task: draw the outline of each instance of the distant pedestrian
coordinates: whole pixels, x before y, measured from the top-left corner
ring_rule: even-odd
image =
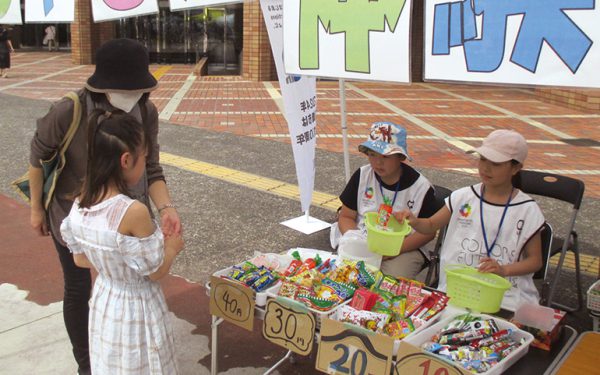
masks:
[[[44,45],[48,45],[48,50],[51,52],[54,48],[57,52],[58,50],[58,43],[56,39],[56,30],[55,26],[51,25],[50,25],[45,28],[45,35],[43,39],[43,43]]]
[[[70,212],[61,225],[61,233],[73,255],[75,264],[80,267],[94,267],[98,272],[90,302],[89,346],[91,370],[92,374],[177,374],[173,334],[165,298],[157,280],[168,274],[173,261],[184,245],[180,234],[174,234],[164,237],[160,227],[152,220],[150,211],[144,204],[130,197],[129,187],[135,186],[143,176],[149,143],[144,134],[144,128],[134,117],[119,110],[108,112],[97,108],[89,118],[87,170],[81,194],[75,201]]]
[[[0,77],[4,78],[8,78],[8,71],[11,65],[10,62],[10,53],[14,52],[13,46],[9,37],[8,29],[4,25],[0,25]]]
[[[120,109],[137,119],[144,126],[146,141],[149,145],[144,176],[136,186],[130,189],[134,198],[142,202],[149,208],[152,202],[157,209],[162,231],[165,236],[181,233],[181,223],[174,205],[171,200],[159,159],[158,128],[158,111],[149,98],[150,92],[157,88],[157,82],[150,72],[148,50],[140,43],[130,39],[115,39],[104,44],[97,50],[95,73],[87,79],[86,87],[77,92],[82,109],[82,115],[79,128],[65,154],[66,164],[56,183],[52,199],[46,212],[42,200],[43,172],[39,161],[49,159],[59,147],[73,118],[74,102],[67,98],[55,103],[47,114],[38,120],[36,131],[31,142],[29,175],[31,190],[31,226],[39,235],[52,235],[63,272],[64,282],[63,312],[65,324],[73,350],[74,356],[79,366],[79,374],[90,374],[90,365],[88,351],[88,321],[90,292],[92,286],[90,269],[76,266],[73,256],[61,235],[60,225],[73,206],[75,192],[80,192],[87,168],[87,128],[94,125],[86,120],[95,108],[111,112]],[[111,374],[116,372],[99,372],[98,374]]]

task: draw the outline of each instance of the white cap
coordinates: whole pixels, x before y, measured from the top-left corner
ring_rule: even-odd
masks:
[[[528,147],[525,138],[520,134],[512,130],[500,129],[492,132],[484,139],[481,146],[473,150],[467,151],[467,153],[472,153],[476,152],[485,158],[493,162],[498,163],[514,160],[518,161],[520,163],[524,163],[528,153]]]

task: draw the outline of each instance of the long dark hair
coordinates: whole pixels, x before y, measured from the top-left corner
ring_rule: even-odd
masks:
[[[129,190],[124,178],[120,160],[123,153],[130,152],[136,162],[139,149],[147,149],[147,138],[144,134],[144,129],[141,123],[134,117],[120,110],[109,112],[96,108],[90,115],[88,119],[88,146],[87,169],[81,193],[79,207],[88,208],[102,200],[108,192],[109,183],[114,182],[117,188],[121,193],[129,195]]]

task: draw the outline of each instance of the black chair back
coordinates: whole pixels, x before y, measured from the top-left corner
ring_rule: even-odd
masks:
[[[550,173],[526,170],[520,170],[520,181],[517,181],[516,187],[528,194],[533,194],[552,198],[573,204],[575,210],[579,210],[585,189],[584,183],[580,180],[573,178]]]

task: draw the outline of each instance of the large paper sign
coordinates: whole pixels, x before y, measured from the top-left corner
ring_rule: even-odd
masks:
[[[410,82],[410,51],[409,47],[410,31],[411,0],[381,0],[377,1],[355,0],[285,0],[284,16],[285,71],[289,74],[299,74],[341,78],[404,82]]]
[[[288,125],[296,167],[296,171],[300,193],[301,207],[303,212],[307,211],[310,207],[314,185],[315,167],[316,129],[316,79],[313,77],[286,75],[284,71],[283,56],[283,0],[261,0],[261,6],[268,32],[284,102],[285,115]],[[285,5],[287,7],[292,1],[286,0]]]
[[[172,11],[188,9],[195,8],[200,8],[208,6],[229,4],[236,3],[240,3],[244,1],[240,0],[233,0],[235,1],[227,0],[170,0],[170,8]]]
[[[337,321],[325,318],[322,321],[320,342],[316,362],[316,369],[331,374],[390,374],[394,341],[390,337],[372,332],[366,333],[358,332]]]
[[[254,319],[255,295],[252,289],[239,283],[213,276],[211,276],[211,285],[209,306],[210,314],[224,319],[247,330],[252,331]]]
[[[427,0],[425,14],[425,80],[441,80],[562,86],[600,87],[600,76],[597,72],[600,61],[600,29],[598,25],[600,10],[595,0],[509,0],[497,1],[475,0],[454,1],[450,0]]]
[[[158,7],[157,0],[91,0],[92,4],[92,10],[94,21],[98,22],[117,19],[158,13]]]
[[[268,340],[276,344],[301,355],[307,356],[311,353],[314,341],[316,324],[315,318],[310,311],[304,306],[294,308],[292,304],[273,299],[269,299],[267,303],[262,333],[264,337]]]
[[[44,22],[50,23],[63,22],[73,22],[74,18],[75,0],[25,0],[25,19],[27,23]]]
[[[20,5],[20,0],[0,0],[0,24],[22,24],[21,12]]]

